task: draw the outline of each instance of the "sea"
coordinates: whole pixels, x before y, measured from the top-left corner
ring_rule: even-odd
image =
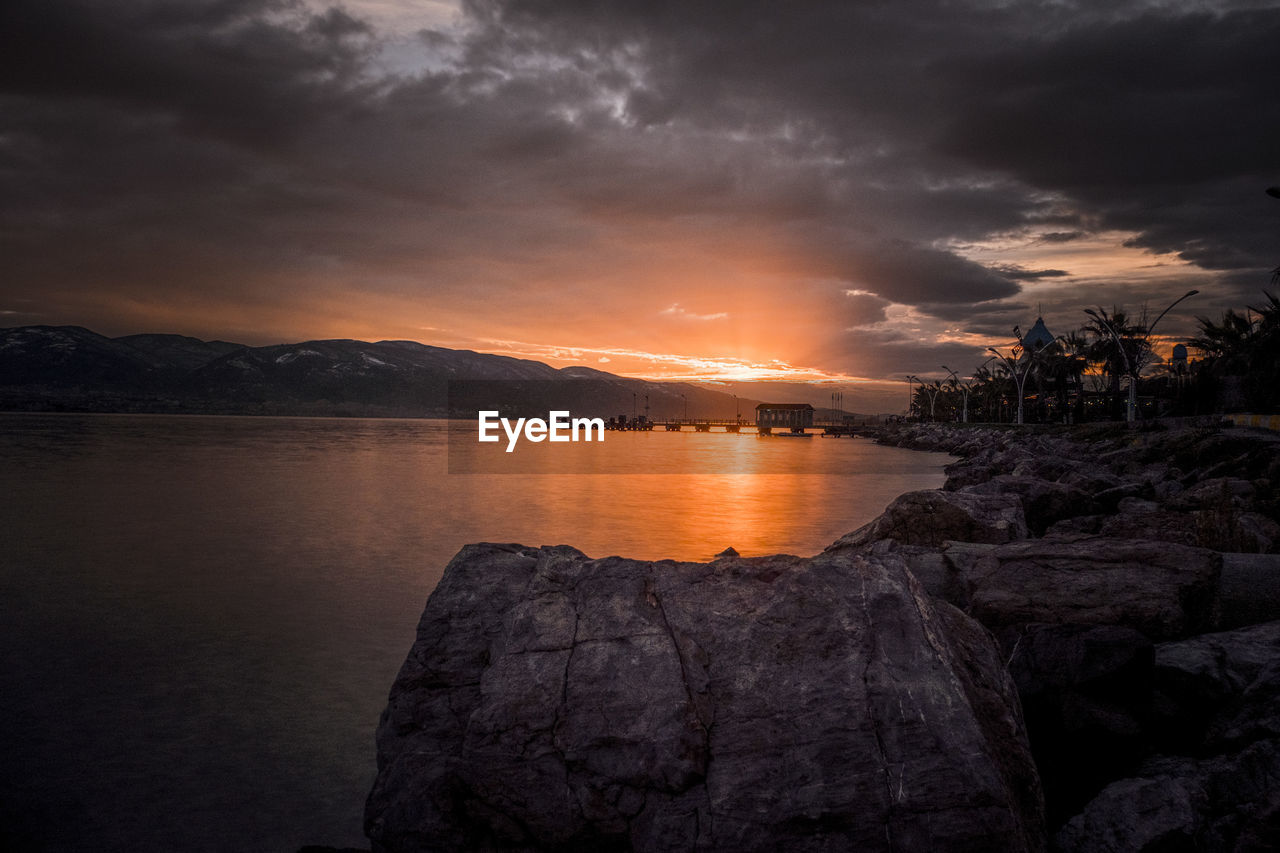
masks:
[[[761,437],[751,432],[611,432],[595,443],[529,444],[508,454],[503,443],[479,445],[475,423],[430,420],[0,413],[0,848],[27,851],[193,851],[291,853],[306,845],[365,847],[361,810],[375,774],[374,730],[427,599],[453,554],[466,543],[571,544],[589,555],[702,561],[731,546],[744,556],[778,553],[810,555],[879,514],[898,493],[941,486],[946,455],[882,447],[866,439]]]

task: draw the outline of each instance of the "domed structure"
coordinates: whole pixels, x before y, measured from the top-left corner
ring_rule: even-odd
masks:
[[[1028,333],[1023,337],[1022,342],[1026,351],[1035,352],[1053,343],[1055,339],[1045,325],[1042,317],[1038,317],[1035,323]]]

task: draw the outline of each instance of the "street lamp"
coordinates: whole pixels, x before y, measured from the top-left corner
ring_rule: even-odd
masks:
[[[1125,371],[1129,378],[1129,387],[1126,416],[1126,422],[1133,423],[1136,418],[1137,396],[1137,384],[1143,364],[1143,351],[1146,343],[1160,320],[1175,306],[1182,301],[1198,293],[1198,289],[1192,289],[1171,303],[1157,317],[1143,332],[1140,339],[1140,344],[1131,361],[1118,333],[1111,323],[1093,309],[1084,309],[1084,313],[1093,318],[1099,326],[1107,330],[1113,338],[1124,362]]]
[[[968,387],[959,381],[957,373],[946,366],[942,364],[942,368],[950,373],[957,386],[962,391],[963,397],[962,423],[967,423],[968,401]]]
[[[988,347],[987,350],[1000,359],[1005,362],[1014,378],[1018,397],[1017,418],[1016,422],[1021,426],[1024,422],[1023,406],[1024,400],[1024,385],[1031,366],[1040,349],[1028,353],[1019,327],[1015,326],[1013,330],[1018,343],[1011,349],[1011,355],[1005,355],[993,347]],[[1022,373],[1017,372],[1019,361],[1023,362]],[[1024,362],[1022,358],[1023,354],[1027,356]]]
[[[941,385],[940,381],[935,381],[936,387],[929,386],[922,381],[922,392],[929,393],[930,407],[929,421],[936,421],[936,402],[938,395],[941,391]]]
[[[930,408],[929,421],[934,420],[937,395],[940,390],[940,384],[938,390],[931,391],[924,381],[918,377],[914,376],[908,376],[908,380],[916,381],[920,382],[922,393],[929,392]],[[923,409],[921,415],[923,416]]]

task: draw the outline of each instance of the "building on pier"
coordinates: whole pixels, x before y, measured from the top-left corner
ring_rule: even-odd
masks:
[[[776,428],[798,430],[813,426],[815,409],[811,404],[775,403],[762,403],[756,406],[756,427],[762,429],[772,429]]]

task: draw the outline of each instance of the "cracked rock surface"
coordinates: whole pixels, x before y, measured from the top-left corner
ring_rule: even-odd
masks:
[[[813,557],[721,558],[707,564],[589,558],[573,549],[473,544],[457,554],[428,604],[378,730],[378,775],[366,809],[366,828],[376,851],[523,850],[1036,850],[1044,848],[1043,805],[1014,687],[991,635],[956,609],[928,597],[899,557],[834,552]]]

